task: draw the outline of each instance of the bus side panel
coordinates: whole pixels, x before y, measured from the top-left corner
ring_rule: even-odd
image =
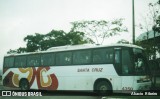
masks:
[[[13,87],[19,87],[20,80],[23,78],[27,79],[29,83],[35,81],[31,79],[33,76],[33,71],[32,70],[34,69],[30,68],[10,68],[8,69],[4,69],[3,80],[3,82],[4,86]]]
[[[101,64],[97,65],[91,65],[67,66],[53,66],[47,67],[21,68],[11,68],[7,70],[6,71],[4,74],[4,81],[7,81],[8,79],[9,84],[6,85],[8,86],[15,87],[19,87],[19,82],[22,78],[26,78],[29,82],[30,86],[31,89],[35,89],[54,90],[93,90],[93,87],[96,80],[100,78],[104,78],[110,80],[111,84],[114,86],[114,78],[117,78],[118,76],[112,64]],[[118,86],[122,84],[117,85]],[[115,87],[112,88],[114,88],[113,91],[115,88]]]
[[[47,72],[54,72],[58,79],[59,87],[58,85],[58,90],[93,90],[95,81],[100,78],[104,78],[110,80],[111,84],[115,84],[112,82],[114,81],[114,77],[117,78],[118,76],[115,70],[113,65],[111,64],[99,64],[95,65],[83,65],[73,66],[69,66],[51,67],[53,70]],[[120,83],[119,85],[121,85]]]
[[[13,72],[7,72],[11,69],[6,68],[4,69],[3,70],[3,77],[2,75],[3,82],[3,86],[11,87],[15,87],[14,86],[12,82],[12,80]],[[8,75],[5,75],[6,74]]]

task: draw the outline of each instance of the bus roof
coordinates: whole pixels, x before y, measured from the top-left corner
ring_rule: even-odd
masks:
[[[118,44],[106,45],[102,45],[88,44],[84,44],[80,45],[68,45],[64,46],[52,47],[45,51],[33,52],[23,53],[19,54],[17,53],[4,55],[7,56],[11,56],[26,55],[32,54],[45,53],[53,52],[66,51],[74,50],[85,49],[95,48],[108,47],[129,47],[143,49],[143,48],[136,45],[128,44]]]

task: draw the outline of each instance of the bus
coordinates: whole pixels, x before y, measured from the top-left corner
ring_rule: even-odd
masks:
[[[141,47],[135,45],[125,44],[115,44],[111,45],[80,45],[68,46],[54,47],[50,48],[46,51],[33,52],[29,53],[4,55],[3,76],[3,85],[9,87],[14,87],[19,88],[22,90],[36,89],[41,90],[57,90],[80,91],[91,91],[100,93],[119,92],[129,92],[135,90],[149,90],[151,86],[151,81],[149,75],[149,69],[144,51]]]

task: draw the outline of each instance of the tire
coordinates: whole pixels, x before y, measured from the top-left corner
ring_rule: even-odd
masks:
[[[20,82],[20,86],[21,90],[29,90],[29,84],[28,80],[24,79],[23,78]]]
[[[98,93],[100,95],[111,95],[112,93],[112,89],[111,84],[106,81],[100,81],[96,83],[95,88],[96,93]]]

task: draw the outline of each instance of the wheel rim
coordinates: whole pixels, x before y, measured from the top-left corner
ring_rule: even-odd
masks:
[[[108,90],[107,86],[106,85],[102,85],[101,87],[100,85],[100,90],[104,91]]]
[[[97,84],[97,88],[96,88],[98,93],[101,95],[105,95],[111,92],[109,91],[111,90],[109,84],[107,82],[103,81],[102,81],[98,83]]]

